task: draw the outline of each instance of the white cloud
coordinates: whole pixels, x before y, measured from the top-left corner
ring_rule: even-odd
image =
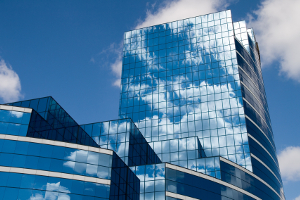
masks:
[[[295,200],[300,200],[300,195],[294,199]]]
[[[117,58],[114,63],[111,64],[111,68],[113,72],[116,76],[117,78],[113,83],[114,86],[119,87],[121,86],[121,82],[122,66],[122,54],[120,53],[118,53]],[[119,51],[122,52],[122,50]]]
[[[300,34],[300,26],[297,25],[300,19],[300,15],[298,9],[300,6],[300,0],[264,0],[260,7],[255,13],[258,18],[252,21],[251,20],[249,25],[253,27],[258,41],[259,42],[260,52],[262,56],[263,65],[270,65],[277,61],[280,63],[280,74],[284,75],[289,78],[293,79],[300,82],[300,57],[298,54],[300,44],[300,40],[298,38]]]
[[[228,5],[225,0],[209,0],[211,1],[203,0],[178,0],[176,1],[165,1],[162,5],[156,12],[152,12],[148,11],[146,17],[146,19],[138,24],[135,28],[138,28],[150,26],[154,25],[173,21],[191,17],[210,13],[218,11],[224,10]]]
[[[18,74],[14,71],[13,71],[12,67],[6,64],[4,60],[0,59],[0,98],[2,98],[4,102],[10,102],[20,100],[18,99],[22,97],[21,92],[21,85],[20,80]]]
[[[294,199],[295,200],[300,200],[300,195]]]
[[[210,1],[204,0],[165,0],[161,5],[155,12],[147,11],[146,18],[138,23],[138,24],[134,29],[160,24],[190,17],[197,16],[214,12],[226,9],[228,5],[226,0],[208,0]],[[122,64],[122,49],[120,48],[115,49],[116,57],[115,61],[110,65],[113,72],[117,78],[113,83],[114,86],[120,87],[121,82]],[[111,45],[109,49],[113,48]],[[152,5],[152,9],[153,7],[156,5]]]
[[[114,43],[110,44],[110,46],[99,53],[98,54],[91,57],[90,62],[94,64],[96,63],[102,65],[100,66],[109,67],[116,78],[113,82],[112,85],[118,87],[120,87],[121,83],[122,63],[122,53],[123,53],[122,49],[123,45],[122,42],[118,44]]]
[[[283,180],[288,181],[300,181],[300,147],[295,147],[291,146],[286,148],[282,151],[279,153],[278,158],[280,166],[281,174],[283,178]]]

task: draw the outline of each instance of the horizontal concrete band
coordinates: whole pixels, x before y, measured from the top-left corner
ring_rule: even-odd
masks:
[[[166,194],[166,196],[179,199],[186,200],[199,200],[201,199],[191,198],[191,197],[178,194],[170,192],[167,191]]]
[[[221,180],[202,173],[198,172],[185,168],[174,165],[167,163],[166,162],[166,167],[172,169],[186,173],[196,176],[212,181],[230,188],[242,193],[253,198],[257,200],[261,200],[260,198],[238,187],[228,183]]]
[[[246,169],[238,165],[237,164],[222,157],[220,157],[220,160],[239,169],[250,175],[258,180],[268,187],[280,198],[282,197],[267,183],[259,177],[253,173]]]
[[[40,170],[29,169],[23,168],[12,167],[8,167],[0,166],[0,172],[18,173],[21,174],[35,175],[51,177],[68,179],[95,183],[100,184],[110,185],[111,183],[111,181],[107,179],[103,179],[91,177],[84,176],[78,175],[69,174],[65,173],[55,172]]]
[[[12,140],[17,141],[27,142],[43,144],[56,146],[65,147],[83,150],[90,151],[98,153],[108,154],[109,155],[113,155],[113,151],[111,150],[93,147],[82,145],[64,142],[57,141],[44,139],[28,137],[11,135],[4,134],[0,134],[0,139]]]
[[[0,111],[1,109],[3,110],[16,111],[30,113],[32,112],[32,109],[30,108],[19,107],[13,106],[4,105],[0,105]]]

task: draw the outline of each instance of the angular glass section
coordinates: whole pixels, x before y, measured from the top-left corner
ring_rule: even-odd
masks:
[[[59,139],[52,135],[47,135],[46,139],[47,138],[56,138],[56,140],[64,141],[74,143],[93,146],[98,147],[96,143],[77,123],[55,100],[51,97],[45,97],[41,98],[23,101],[18,102],[10,103],[8,105],[24,107],[31,108],[37,112],[51,127],[59,132]],[[36,123],[39,123],[39,118]]]
[[[123,119],[121,120],[115,120],[90,124],[82,125],[81,126],[94,140],[99,145],[103,148],[111,149],[116,152],[125,163],[129,166],[150,164],[161,163],[160,159],[149,145],[139,130],[132,121],[131,119]]]

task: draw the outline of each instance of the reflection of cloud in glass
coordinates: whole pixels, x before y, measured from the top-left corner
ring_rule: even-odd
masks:
[[[70,196],[63,193],[70,193],[70,191],[65,187],[60,185],[60,182],[56,182],[58,183],[47,183],[46,188],[45,196],[42,195],[38,193],[37,194],[33,194],[30,198],[30,200],[57,200],[55,199],[64,200],[70,200]]]
[[[11,111],[10,110],[11,115],[15,117],[20,118],[23,116],[23,112]]]
[[[124,47],[124,57],[122,81],[122,104],[119,115],[132,118],[148,142],[162,140],[194,136],[198,136],[208,155],[213,156],[223,155],[227,158],[244,166],[250,164],[243,157],[236,154],[245,154],[241,146],[247,142],[247,137],[240,136],[246,134],[245,122],[234,42],[233,30],[230,13],[222,12],[216,14],[210,19],[211,15],[202,16],[132,31],[125,34]]]
[[[99,158],[99,154],[82,150],[76,150],[72,152],[67,157],[66,155],[65,160],[70,160],[63,163],[63,166],[71,168],[73,170],[78,173],[83,173],[86,171],[87,174],[92,175],[96,175],[97,173],[98,162]],[[88,165],[84,164],[87,162],[92,164],[94,165]],[[82,163],[79,162],[84,162]],[[106,175],[107,177],[107,172]]]

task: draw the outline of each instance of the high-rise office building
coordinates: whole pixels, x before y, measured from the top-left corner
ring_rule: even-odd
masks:
[[[153,200],[204,199],[285,199],[276,152],[261,71],[259,49],[252,29],[247,29],[245,22],[232,22],[230,10],[133,30],[124,34],[123,62],[119,115],[121,119],[82,125],[78,125],[75,121],[52,97],[48,97],[0,105],[0,200],[27,199],[58,199],[93,200],[116,199]]]
[[[229,160],[263,179],[280,197],[282,193],[282,186],[274,142],[260,65],[259,49],[252,29],[247,29],[244,21],[232,23],[231,13],[229,10],[143,28],[126,32],[124,38],[122,85],[119,114],[121,118],[127,117],[131,118],[162,161],[207,174],[220,179],[227,179],[226,171],[223,173],[216,161],[220,156]],[[197,154],[193,149],[203,150],[204,154]]]

